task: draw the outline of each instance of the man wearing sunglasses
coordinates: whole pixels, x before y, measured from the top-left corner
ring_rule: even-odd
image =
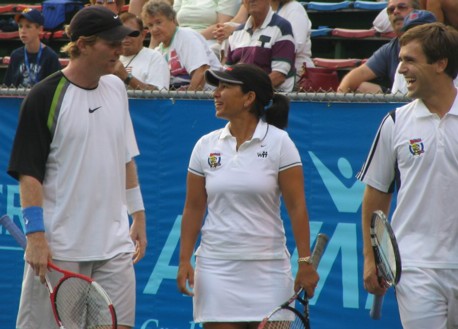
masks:
[[[373,80],[384,81],[387,86],[392,86],[394,78],[399,61],[398,57],[400,48],[399,43],[399,38],[403,32],[402,30],[404,22],[404,18],[414,9],[419,9],[420,5],[418,0],[389,0],[386,9],[393,31],[396,33],[397,37],[381,47],[369,58],[367,62],[349,72],[342,80],[338,88],[338,92],[346,92],[377,93],[388,92],[387,88],[372,82]]]
[[[123,80],[126,86],[131,89],[150,90],[168,90],[170,81],[170,70],[167,62],[160,52],[154,49],[144,47],[144,41],[146,34],[142,20],[130,12],[125,12],[120,15],[121,22],[127,27],[140,32],[139,36],[128,36],[122,41],[123,50],[119,60],[115,66],[115,74]]]

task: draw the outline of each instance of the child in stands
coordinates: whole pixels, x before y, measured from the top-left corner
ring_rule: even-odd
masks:
[[[51,48],[43,44],[40,40],[40,34],[43,30],[44,18],[40,11],[28,8],[14,18],[19,25],[19,36],[24,46],[16,49],[11,53],[9,66],[5,75],[4,82],[5,86],[9,86],[20,87],[18,86],[28,87],[32,86],[52,73],[61,69],[58,56]]]

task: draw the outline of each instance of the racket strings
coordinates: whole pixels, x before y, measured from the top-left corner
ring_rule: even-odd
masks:
[[[376,220],[374,227],[374,233],[379,245],[379,256],[380,256],[385,274],[384,276],[388,278],[391,285],[394,282],[396,274],[396,258],[394,249],[392,244],[390,235],[386,228],[385,223],[381,220]]]
[[[272,315],[267,322],[263,329],[305,329],[305,325],[303,321],[296,313],[289,309],[285,308],[286,309],[281,309]]]
[[[55,302],[57,312],[61,321],[64,325],[66,329],[90,329],[92,328],[103,329],[113,328],[113,321],[110,309],[105,298],[99,292],[90,282],[76,277],[72,277],[63,281],[58,287],[56,291]]]

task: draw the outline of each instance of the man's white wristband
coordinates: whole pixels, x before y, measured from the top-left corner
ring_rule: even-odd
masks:
[[[140,188],[141,187],[137,186],[136,187],[129,189],[126,190],[126,202],[129,215],[130,215],[138,211],[142,211],[145,209]]]

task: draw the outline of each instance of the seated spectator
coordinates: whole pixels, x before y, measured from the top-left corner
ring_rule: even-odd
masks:
[[[419,9],[419,4],[418,0],[389,0],[386,9],[394,32],[396,33],[397,37],[392,39],[389,43],[385,44],[381,47],[369,58],[367,62],[352,70],[344,76],[338,88],[339,92],[381,93],[389,91],[387,87],[392,87],[397,67],[399,63],[399,37],[403,32],[402,30],[404,19],[412,10]],[[372,83],[373,79],[385,80],[386,88],[378,84]]]
[[[406,31],[415,26],[430,23],[437,22],[436,17],[431,12],[423,10],[413,10],[409,15],[405,17],[403,30]],[[404,76],[405,71],[402,66],[402,62],[400,62],[397,69],[391,91],[394,94],[400,93],[405,95],[408,91],[408,88],[406,80]],[[455,86],[458,86],[458,78],[455,78],[454,82]]]
[[[90,0],[91,5],[100,5],[105,7],[109,9],[116,14],[117,14],[121,13],[122,9],[125,4],[125,0]]]
[[[456,29],[458,29],[458,0],[421,0],[422,9],[425,9],[432,12],[436,17],[438,21],[444,23],[444,24],[453,26]]]
[[[209,43],[210,45],[216,42],[214,38],[213,33],[217,25],[231,20],[240,8],[240,0],[174,0],[173,4],[173,8],[177,14],[177,21],[179,26],[192,28],[202,34]]]
[[[164,57],[168,63],[170,71],[170,89],[193,90],[211,89],[211,87],[205,85],[204,73],[209,68],[218,70],[222,68],[221,64],[209,47],[206,41],[201,34],[192,29],[179,27],[176,21],[176,14],[169,2],[165,0],[150,0],[144,6],[142,10],[142,18],[145,25],[149,30],[153,38],[160,43],[156,48]]]
[[[61,69],[58,56],[52,49],[41,42],[39,34],[43,32],[44,18],[40,11],[27,8],[20,14],[15,17],[19,30],[19,37],[24,46],[16,49],[11,53],[10,60],[3,83],[7,86],[16,86],[31,87],[51,74]]]
[[[147,1],[148,0],[129,0],[129,5],[128,12],[135,14],[135,15],[140,17],[141,16],[142,8]],[[149,48],[153,48],[157,47],[158,43],[151,35],[150,37],[150,41]],[[173,0],[170,0],[170,4],[173,5]]]
[[[170,75],[168,65],[163,56],[156,50],[144,47],[143,45],[146,34],[142,20],[133,14],[127,12],[120,15],[120,18],[124,25],[141,33],[137,36],[128,36],[124,39],[122,44],[123,48],[123,53],[120,57],[120,59],[115,68],[115,74],[125,82],[126,86],[132,89],[165,90],[169,89]]]
[[[312,24],[303,5],[295,0],[271,0],[270,3],[273,10],[279,15],[289,21],[292,27],[296,48],[295,66],[296,70],[296,78],[300,77],[303,72],[303,63],[306,63],[307,67],[315,67],[312,59],[311,44],[311,34]],[[237,14],[229,23],[218,24],[217,28],[214,33],[216,39],[220,42],[224,42],[241,23],[245,23],[248,16],[246,7],[242,5]]]
[[[272,11],[269,0],[243,0],[249,16],[246,23],[239,26],[228,39],[228,50],[223,61],[227,65],[233,65],[239,63],[255,64],[268,73],[274,88],[278,91],[288,92],[292,91],[295,84],[295,44],[291,24],[285,19]]]

